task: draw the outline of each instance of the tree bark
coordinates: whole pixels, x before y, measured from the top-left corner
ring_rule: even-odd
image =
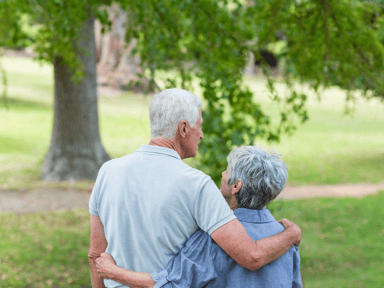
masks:
[[[248,64],[246,65],[244,73],[248,76],[253,76],[255,73],[255,58],[253,53],[251,52],[249,52]]]
[[[85,79],[79,84],[74,83],[71,79],[72,74],[61,58],[56,58],[54,62],[55,97],[54,110],[54,119],[52,137],[49,150],[45,158],[42,168],[42,179],[46,181],[78,181],[84,179],[95,179],[98,171],[102,164],[110,158],[104,149],[101,143],[99,131],[97,97],[96,53],[94,27],[94,18],[91,14],[88,19],[84,24],[80,39],[76,42],[76,47],[78,54],[84,65]]]

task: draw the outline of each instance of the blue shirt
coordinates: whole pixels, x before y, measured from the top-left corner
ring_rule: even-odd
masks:
[[[156,283],[155,287],[164,287],[168,288],[173,287],[233,287],[261,287],[265,288],[290,287],[302,287],[300,268],[300,258],[297,246],[293,246],[283,255],[273,262],[255,271],[251,271],[240,266],[215,243],[208,234],[203,231],[198,230],[190,237],[178,255],[171,260],[167,265],[166,269],[156,272],[150,274]],[[274,219],[274,218],[268,209],[259,210],[255,210],[239,208],[234,212],[238,219],[243,225],[250,237],[255,241],[264,238],[277,234],[283,231],[284,227]]]
[[[163,269],[172,256],[199,227],[209,234],[221,226],[236,218],[223,198],[219,190],[210,177],[198,170],[190,167],[182,161],[178,153],[171,149],[156,146],[142,145],[136,152],[107,162],[100,169],[89,203],[89,210],[92,215],[99,216],[104,226],[104,232],[108,245],[106,251],[112,255],[118,266],[135,271],[149,272]],[[128,287],[109,279],[104,281],[105,287]]]

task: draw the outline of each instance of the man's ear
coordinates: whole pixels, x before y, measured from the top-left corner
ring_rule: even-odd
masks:
[[[237,181],[232,188],[232,194],[235,194],[239,192],[242,187],[242,183],[241,179],[238,179]]]
[[[185,138],[186,134],[188,131],[188,124],[186,120],[183,120],[179,122],[178,127],[178,131],[181,137],[181,138]]]

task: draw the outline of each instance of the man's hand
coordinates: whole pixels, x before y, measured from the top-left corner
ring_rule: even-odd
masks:
[[[101,253],[100,257],[96,259],[96,265],[97,271],[100,277],[104,279],[114,279],[114,274],[118,268],[113,258],[110,254],[105,253]]]
[[[298,247],[301,241],[301,230],[297,225],[290,221],[284,218],[285,219],[282,219],[278,220],[279,223],[283,225],[286,230],[290,229],[296,236],[297,237],[297,241],[294,244]]]

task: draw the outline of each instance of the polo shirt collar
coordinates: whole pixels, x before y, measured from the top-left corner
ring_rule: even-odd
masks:
[[[238,220],[243,222],[260,223],[265,223],[277,221],[275,219],[271,213],[268,209],[256,210],[243,208],[239,208],[233,211]]]
[[[162,154],[177,158],[177,159],[181,160],[181,158],[180,156],[175,150],[163,147],[150,145],[140,145],[140,147],[137,151],[137,152],[152,153],[158,154]]]

